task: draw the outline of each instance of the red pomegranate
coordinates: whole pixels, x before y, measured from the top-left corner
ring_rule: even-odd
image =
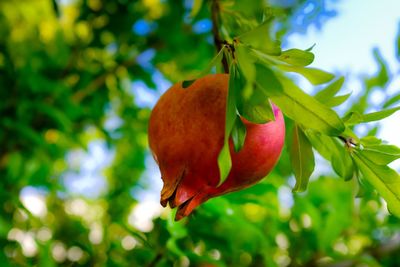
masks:
[[[234,152],[232,140],[230,146],[230,150],[232,161],[232,168],[225,182],[218,186],[220,178],[217,159],[224,142],[225,114],[229,75],[225,74],[215,74],[206,76],[197,80],[187,88],[183,88],[181,83],[175,84],[162,95],[152,112],[149,124],[149,145],[155,159],[159,166],[164,185],[161,192],[161,205],[165,207],[168,202],[171,208],[179,207],[175,219],[179,220],[188,215],[198,206],[210,198],[242,189],[254,184],[267,175],[278,161],[284,143],[285,127],[282,112],[273,104],[275,120],[264,124],[255,124],[242,119],[247,129],[247,133],[243,148],[238,152]]]

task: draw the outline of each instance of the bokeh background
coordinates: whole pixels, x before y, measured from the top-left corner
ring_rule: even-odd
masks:
[[[159,205],[160,175],[147,147],[147,124],[151,109],[159,97],[171,84],[188,78],[205,68],[216,52],[211,31],[209,1],[205,1],[195,18],[190,16],[193,0],[0,0],[0,233],[0,266],[373,266],[400,266],[400,220],[388,214],[385,203],[373,190],[365,190],[360,199],[357,182],[345,182],[334,174],[329,164],[320,156],[307,192],[292,194],[294,179],[291,173],[288,156],[285,150],[277,167],[263,182],[251,188],[211,200],[198,209],[193,216],[178,223],[173,221],[173,213]],[[400,38],[399,34],[400,4],[397,0],[370,1],[348,0],[222,1],[233,9],[231,20],[241,20],[238,11],[253,13],[261,6],[272,5],[276,13],[274,31],[284,47],[305,49],[315,44],[313,51],[316,56],[313,66],[347,77],[343,93],[353,92],[347,104],[336,109],[342,116],[349,110],[369,112],[400,103]],[[355,130],[359,136],[375,135],[399,146],[400,116],[396,114],[382,122],[358,126]],[[311,94],[318,91],[300,78],[292,77]],[[398,160],[391,165],[399,171]]]

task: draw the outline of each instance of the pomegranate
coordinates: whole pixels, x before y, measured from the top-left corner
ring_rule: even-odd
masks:
[[[165,207],[169,203],[171,208],[177,207],[176,221],[187,216],[198,206],[210,198],[248,187],[256,183],[268,174],[277,162],[284,143],[285,127],[282,112],[273,104],[275,120],[264,124],[254,124],[242,118],[247,130],[247,133],[243,147],[239,152],[234,152],[232,140],[230,140],[230,152],[232,160],[232,168],[226,180],[218,187],[220,178],[217,159],[224,142],[224,136],[225,114],[229,75],[225,74],[215,74],[206,76],[197,80],[187,88],[183,88],[181,83],[175,84],[162,95],[153,110],[149,121],[149,145],[155,159],[159,166],[164,184],[161,193],[161,205]]]

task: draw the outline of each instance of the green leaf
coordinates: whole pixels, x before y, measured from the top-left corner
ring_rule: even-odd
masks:
[[[313,68],[308,68],[295,66],[285,65],[277,65],[281,70],[289,72],[295,72],[300,74],[310,81],[313,85],[317,85],[326,83],[332,80],[335,76],[332,74],[319,69]]]
[[[371,146],[380,145],[382,142],[382,140],[374,136],[368,136],[364,137],[360,139],[360,143],[364,146]]]
[[[283,51],[279,57],[278,58],[278,59],[287,63],[291,65],[298,66],[306,66],[312,63],[314,59],[314,54],[310,52],[298,49],[288,49],[290,50]]]
[[[353,178],[354,172],[354,165],[349,152],[342,143],[340,143],[336,140],[332,140],[333,145],[334,143],[335,148],[332,148],[331,153],[332,153],[331,157],[331,161],[332,167],[339,177],[341,177],[346,181],[347,181]]]
[[[192,9],[190,15],[191,18],[193,18],[197,15],[200,10],[202,6],[203,0],[193,0],[193,4]]]
[[[350,97],[351,93],[348,93],[348,94],[337,96],[334,97],[324,102],[323,101],[319,101],[329,107],[335,107],[341,105],[343,103]]]
[[[237,116],[232,132],[232,138],[235,152],[239,152],[242,148],[244,144],[246,135],[246,128],[244,124],[239,116]]]
[[[325,106],[304,92],[299,88],[290,80],[281,76],[277,77],[270,69],[265,66],[260,64],[256,64],[257,73],[256,84],[275,104],[281,108],[285,115],[307,128],[313,129],[324,133],[328,135],[337,136],[344,130],[344,125],[336,113],[331,109]]]
[[[229,138],[235,123],[236,118],[237,116],[236,112],[236,108],[235,101],[236,103],[235,95],[238,89],[237,87],[238,85],[236,81],[238,76],[237,66],[235,64],[231,64],[230,69],[230,75],[228,89],[228,93],[226,107],[225,134],[224,132],[224,143],[223,147],[220,152],[218,158],[218,163],[220,174],[220,180],[219,185],[221,185],[227,178],[231,168],[232,164],[229,147]]]
[[[376,164],[382,165],[386,165],[395,160],[400,158],[400,148],[397,147],[393,145],[387,145],[382,144],[378,145],[372,145],[364,147],[362,150],[363,155],[371,161],[375,163]]]
[[[314,97],[319,101],[323,103],[324,103],[334,97],[341,88],[344,82],[344,77],[340,77],[340,78],[336,80],[330,84],[322,90],[317,93]]]
[[[182,87],[185,88],[189,87],[190,85],[194,83],[197,78],[198,77],[202,77],[209,73],[212,68],[221,62],[223,57],[225,48],[223,47],[218,53],[210,62],[206,68],[197,75],[195,79],[191,79],[183,81],[182,83]]]
[[[364,155],[363,151],[358,151],[356,150],[353,154],[353,158],[363,176],[378,192],[386,201],[388,206],[389,211],[396,216],[400,218],[400,177],[398,173],[389,167],[376,164],[371,161]]]
[[[218,156],[218,163],[220,176],[220,180],[219,185],[221,185],[227,178],[231,169],[232,165],[231,157],[230,154],[229,143],[227,142],[225,142],[223,147],[220,152]]]
[[[280,42],[272,39],[270,36],[270,28],[271,24],[268,22],[264,22],[264,23],[253,29],[241,35],[236,38],[238,40],[242,43],[250,46],[258,50],[266,53],[270,55],[280,55],[281,51]]]
[[[397,111],[400,110],[400,107],[396,107],[394,108],[388,109],[363,115],[363,121],[361,122],[369,122],[374,121],[381,120],[391,115]]]
[[[345,116],[342,119],[346,125],[353,125],[357,124],[361,122],[363,118],[362,115],[355,111],[356,112],[351,112],[349,113]]]
[[[245,82],[244,88],[242,88],[241,95],[245,100],[249,99],[253,92],[253,86],[256,75],[255,64],[254,66],[255,60],[255,59],[251,53],[242,45],[237,45],[235,48],[235,54],[238,61],[239,72],[241,73]]]
[[[247,101],[246,105],[243,107],[241,111],[239,111],[242,116],[249,121],[253,123],[259,124],[263,124],[273,120],[275,120],[275,118],[273,110],[271,105],[268,99],[263,103],[259,103],[251,101]],[[258,98],[254,97],[252,99],[256,100]],[[253,94],[254,96],[258,94]]]
[[[400,101],[400,93],[392,97],[387,101],[384,103],[383,108],[386,108]]]
[[[389,80],[389,76],[388,67],[380,52],[377,48],[373,48],[373,54],[374,58],[378,64],[379,70],[376,76],[370,78],[365,80],[366,88],[370,89],[376,86],[381,87],[383,88],[387,83]]]
[[[345,180],[348,180],[352,178],[354,173],[354,165],[348,151],[345,148],[336,138],[325,135],[312,130],[308,130],[305,132],[312,145],[318,152],[322,156],[327,160],[330,161],[333,169],[337,174]]]
[[[306,190],[310,177],[314,169],[315,165],[314,156],[311,145],[309,141],[304,133],[298,125],[294,125],[293,130],[292,137],[291,141],[289,154],[291,162],[292,167],[296,178],[296,183],[293,189],[294,192],[301,192]]]
[[[370,113],[362,115],[357,112],[351,112],[344,117],[343,120],[345,121],[346,125],[353,125],[361,123],[365,123],[375,121],[381,120],[391,115],[397,111],[400,110],[400,107],[396,107],[394,108],[388,109]]]
[[[303,51],[311,52],[312,50],[316,45],[315,42],[313,45]]]
[[[237,93],[240,89],[240,84],[238,84],[238,72],[237,67],[235,64],[231,64],[230,69],[229,76],[228,93],[226,107],[226,112],[225,133],[225,141],[227,142],[229,138],[229,136],[233,128],[234,123],[237,116],[236,111],[236,97]]]
[[[322,157],[324,157],[326,160],[331,161],[332,153],[333,149],[335,149],[335,145],[333,143],[333,139],[321,133],[314,130],[307,129],[304,134],[306,134],[308,139],[312,145]]]
[[[247,120],[254,123],[265,123],[275,119],[273,111],[268,98],[261,90],[254,89],[254,84],[256,73],[253,55],[242,45],[238,45],[236,49],[236,53],[238,61],[238,79],[236,79],[236,83],[240,85],[240,89],[236,96],[236,104],[239,114],[243,116]]]

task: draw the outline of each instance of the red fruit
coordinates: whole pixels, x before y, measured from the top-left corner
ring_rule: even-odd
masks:
[[[234,152],[232,142],[230,149],[232,160],[232,168],[228,177],[222,185],[218,186],[220,180],[217,159],[224,142],[225,111],[229,76],[225,73],[206,76],[197,80],[189,87],[184,89],[180,83],[174,85],[166,93],[162,95],[152,112],[149,124],[149,142],[153,155],[159,166],[164,184],[161,194],[161,205],[165,207],[168,202],[171,208],[178,207],[176,221],[189,215],[196,207],[210,198],[242,189],[254,184],[267,175],[278,161],[284,142],[285,129],[283,115],[277,107],[273,105],[275,120],[264,124],[255,124],[242,119],[247,129],[247,134],[243,148],[238,153]]]

